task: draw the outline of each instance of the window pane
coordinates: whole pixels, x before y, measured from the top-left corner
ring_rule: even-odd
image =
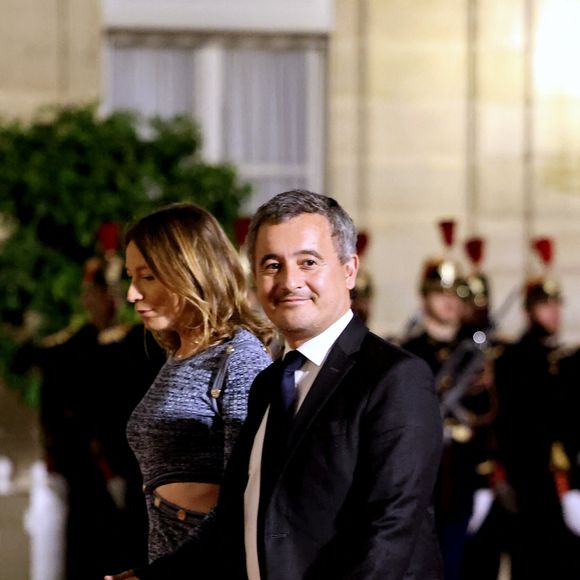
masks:
[[[306,155],[305,142],[306,108],[306,60],[304,51],[283,51],[271,52],[263,50],[231,49],[226,53],[225,90],[225,111],[224,136],[226,156],[230,159],[244,162],[303,163]]]
[[[227,159],[238,164],[244,176],[253,184],[255,191],[254,205],[257,200],[286,189],[306,186],[308,147],[306,133],[308,107],[307,98],[307,73],[306,50],[276,50],[237,48],[231,48],[226,51],[225,64],[224,117],[223,134],[225,155]]]
[[[129,109],[137,111],[145,116],[158,115],[164,117],[171,117],[177,114],[193,112],[193,58],[191,49],[183,49],[154,47],[113,47],[112,52],[112,83],[110,87],[110,105],[112,109]]]

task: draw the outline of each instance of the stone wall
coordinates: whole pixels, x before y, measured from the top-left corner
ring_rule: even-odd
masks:
[[[557,14],[558,0],[527,1],[517,0],[335,0],[335,29],[329,41],[327,190],[338,198],[371,236],[365,264],[373,273],[377,289],[371,325],[380,334],[397,334],[416,308],[417,277],[424,257],[442,252],[436,221],[447,216],[458,220],[458,242],[478,233],[488,241],[484,266],[492,281],[495,307],[539,265],[527,249],[530,236],[552,235],[556,242],[555,273],[561,277],[566,295],[564,337],[570,341],[580,340],[580,299],[574,295],[580,281],[580,174],[577,161],[580,153],[580,87],[574,84],[576,56],[580,48],[573,32],[576,15]],[[100,0],[5,0],[0,25],[0,115],[27,118],[45,104],[97,101],[102,93],[102,37]],[[502,323],[503,330],[512,335],[518,332],[523,320],[516,305]],[[569,21],[573,33],[564,57],[556,51]],[[534,14],[526,13],[526,6],[534,6]],[[527,41],[537,41],[534,53]],[[460,246],[456,258],[464,259]]]
[[[566,296],[564,338],[570,341],[580,340],[580,299],[573,293],[580,280],[580,203],[577,131],[580,113],[578,96],[546,85],[539,68],[542,52],[556,38],[529,34],[530,29],[540,30],[552,2],[535,3],[535,14],[526,13],[526,2],[507,0],[337,0],[336,32],[330,43],[330,188],[356,217],[358,226],[370,232],[371,243],[365,260],[376,281],[377,290],[371,324],[380,333],[397,334],[417,306],[417,277],[424,257],[441,254],[442,246],[435,222],[451,216],[458,221],[456,258],[464,260],[462,241],[470,235],[481,235],[488,241],[484,267],[491,279],[494,305],[498,307],[529,273],[541,270],[539,263],[527,250],[530,236],[553,235],[556,245],[555,274],[561,278]],[[503,331],[514,336],[521,328],[522,318],[517,301],[501,324]]]
[[[2,4],[2,17],[0,21],[0,114],[4,118],[30,118],[40,107],[77,102],[95,102],[100,98],[101,84],[100,56],[101,48],[100,0],[4,0]]]

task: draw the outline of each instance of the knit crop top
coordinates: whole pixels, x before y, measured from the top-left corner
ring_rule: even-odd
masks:
[[[247,396],[255,376],[271,363],[270,356],[259,339],[245,329],[239,329],[231,339],[186,359],[169,358],[147,392],[130,417],[127,428],[128,441],[139,463],[145,486],[152,489],[166,483],[185,482],[220,483],[226,462],[247,412]],[[227,371],[221,395],[216,401],[209,393],[227,347],[232,347],[227,363]]]

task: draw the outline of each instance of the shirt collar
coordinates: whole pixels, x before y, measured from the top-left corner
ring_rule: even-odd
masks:
[[[303,343],[297,350],[305,356],[310,361],[319,366],[321,366],[326,356],[336,340],[350,322],[353,317],[353,313],[350,309],[320,334]],[[290,349],[286,343],[284,351],[284,355]]]

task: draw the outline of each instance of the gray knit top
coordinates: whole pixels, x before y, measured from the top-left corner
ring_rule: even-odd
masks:
[[[153,489],[162,484],[183,482],[220,483],[226,462],[247,412],[247,396],[255,376],[271,363],[271,358],[260,340],[244,329],[239,329],[232,338],[186,359],[169,358],[147,392],[130,417],[127,429],[129,443],[139,463],[146,488]],[[216,400],[210,392],[226,349],[232,351],[227,358],[227,370],[221,395]]]

